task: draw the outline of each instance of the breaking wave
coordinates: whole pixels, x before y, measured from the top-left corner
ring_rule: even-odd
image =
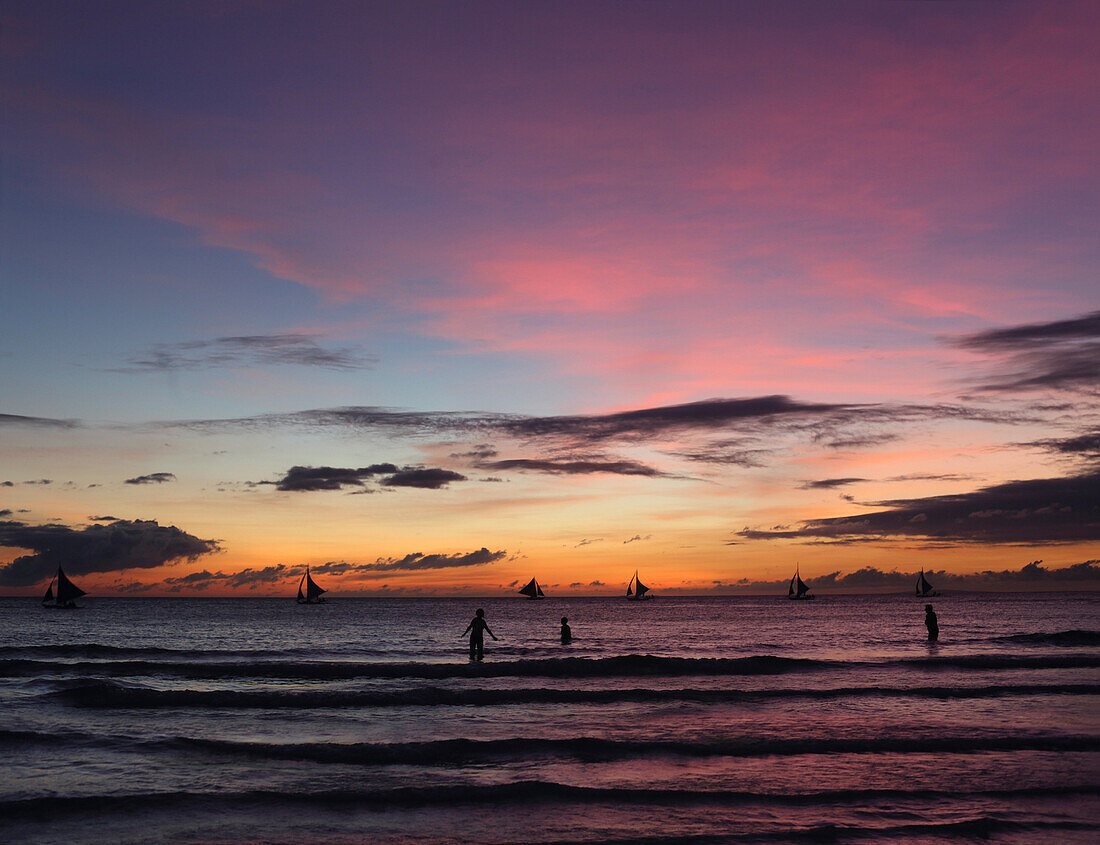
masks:
[[[270,678],[321,680],[381,679],[411,678],[416,679],[531,677],[576,678],[625,677],[738,676],[772,675],[855,668],[893,667],[927,669],[1005,670],[1100,667],[1100,655],[988,655],[934,656],[863,662],[790,658],[768,655],[733,658],[690,658],[635,655],[601,658],[572,658],[526,659],[488,663],[394,663],[347,661],[261,660],[114,660],[102,662],[64,662],[28,659],[0,659],[0,676],[24,677],[79,673],[85,675],[121,677],[164,676],[197,679]]]
[[[995,638],[996,641],[1009,642],[1030,645],[1071,647],[1092,646],[1100,645],[1100,631],[1084,630],[1071,630],[1053,633],[1035,633],[1011,635]]]

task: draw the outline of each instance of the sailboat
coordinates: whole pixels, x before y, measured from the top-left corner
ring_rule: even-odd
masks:
[[[628,586],[626,596],[628,601],[641,601],[648,600],[652,597],[647,595],[649,588],[641,583],[638,577],[637,569]]]
[[[543,599],[544,595],[543,591],[535,578],[532,578],[530,582],[517,592],[531,600]]]
[[[925,577],[923,567],[916,582],[916,588],[915,592],[916,596],[923,598],[940,596],[939,592],[935,590],[931,584]]]
[[[325,599],[320,596],[327,591],[315,583],[309,573],[308,565],[305,573],[300,581],[296,600],[298,604],[315,604],[324,603]],[[303,584],[306,590],[303,593]]]
[[[42,599],[42,606],[51,609],[78,609],[75,600],[87,594],[70,581],[59,566],[56,578],[51,581]],[[56,582],[56,596],[53,590]]]
[[[816,597],[809,591],[808,585],[801,579],[798,568],[796,566],[796,573],[792,578],[789,586],[788,599],[793,600],[811,600]]]

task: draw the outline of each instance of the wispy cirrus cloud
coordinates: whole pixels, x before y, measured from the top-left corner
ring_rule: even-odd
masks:
[[[77,428],[82,425],[81,421],[10,414],[0,414],[0,426],[24,426],[42,428],[61,428],[66,429]]]
[[[539,472],[560,475],[575,475],[608,474],[647,477],[668,477],[666,473],[640,462],[627,460],[582,459],[572,460],[533,459],[507,459],[479,462],[478,467],[500,471]]]
[[[954,340],[955,344],[964,349],[1001,358],[1004,362],[1001,371],[984,381],[977,389],[987,392],[1016,392],[1048,389],[1057,390],[1096,392],[1100,386],[1100,310],[1079,317],[1057,321],[1027,324],[980,332]]]
[[[318,342],[319,335],[296,333],[283,334],[230,336],[213,339],[172,344],[158,344],[139,357],[130,359],[126,366],[116,369],[120,372],[157,372],[231,367],[235,368],[292,365],[343,371],[369,368],[378,361],[374,356],[366,355],[356,346],[324,346]]]
[[[1067,456],[1090,459],[1094,460],[1100,458],[1100,431],[1091,431],[1079,435],[1060,438],[1049,438],[1030,442],[1022,445],[1039,447],[1055,453]]]
[[[800,489],[835,489],[853,484],[867,481],[868,479],[860,477],[843,477],[841,478],[835,478],[812,480],[805,481],[800,485]]]

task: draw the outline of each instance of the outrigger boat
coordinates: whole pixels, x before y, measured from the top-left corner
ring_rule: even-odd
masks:
[[[87,594],[70,581],[59,565],[56,578],[52,580],[42,599],[42,607],[52,609],[79,609],[74,600]],[[53,589],[56,582],[56,595]]]
[[[814,594],[810,593],[808,585],[801,579],[797,566],[796,572],[790,583],[787,599],[794,600],[811,600],[815,598]]]
[[[916,583],[915,595],[920,598],[933,597],[937,597],[940,595],[927,580],[922,567]]]
[[[536,600],[545,598],[543,591],[535,578],[532,578],[530,582],[518,591],[519,594],[523,595],[530,600]]]
[[[650,600],[651,596],[647,595],[649,588],[640,582],[637,570],[628,585],[626,595],[627,601],[639,601]]]

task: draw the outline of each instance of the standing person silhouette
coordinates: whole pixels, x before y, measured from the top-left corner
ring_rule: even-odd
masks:
[[[572,637],[571,629],[568,623],[568,617],[561,617],[561,631],[560,638],[563,645],[571,643]]]
[[[497,639],[484,619],[484,609],[478,608],[474,617],[463,634],[470,633],[469,647],[470,651],[470,659],[479,661],[483,660],[484,645],[483,632],[487,631],[494,641]]]
[[[925,604],[925,622],[928,632],[928,642],[934,642],[938,641],[939,632],[938,619],[936,614],[931,604]]]

